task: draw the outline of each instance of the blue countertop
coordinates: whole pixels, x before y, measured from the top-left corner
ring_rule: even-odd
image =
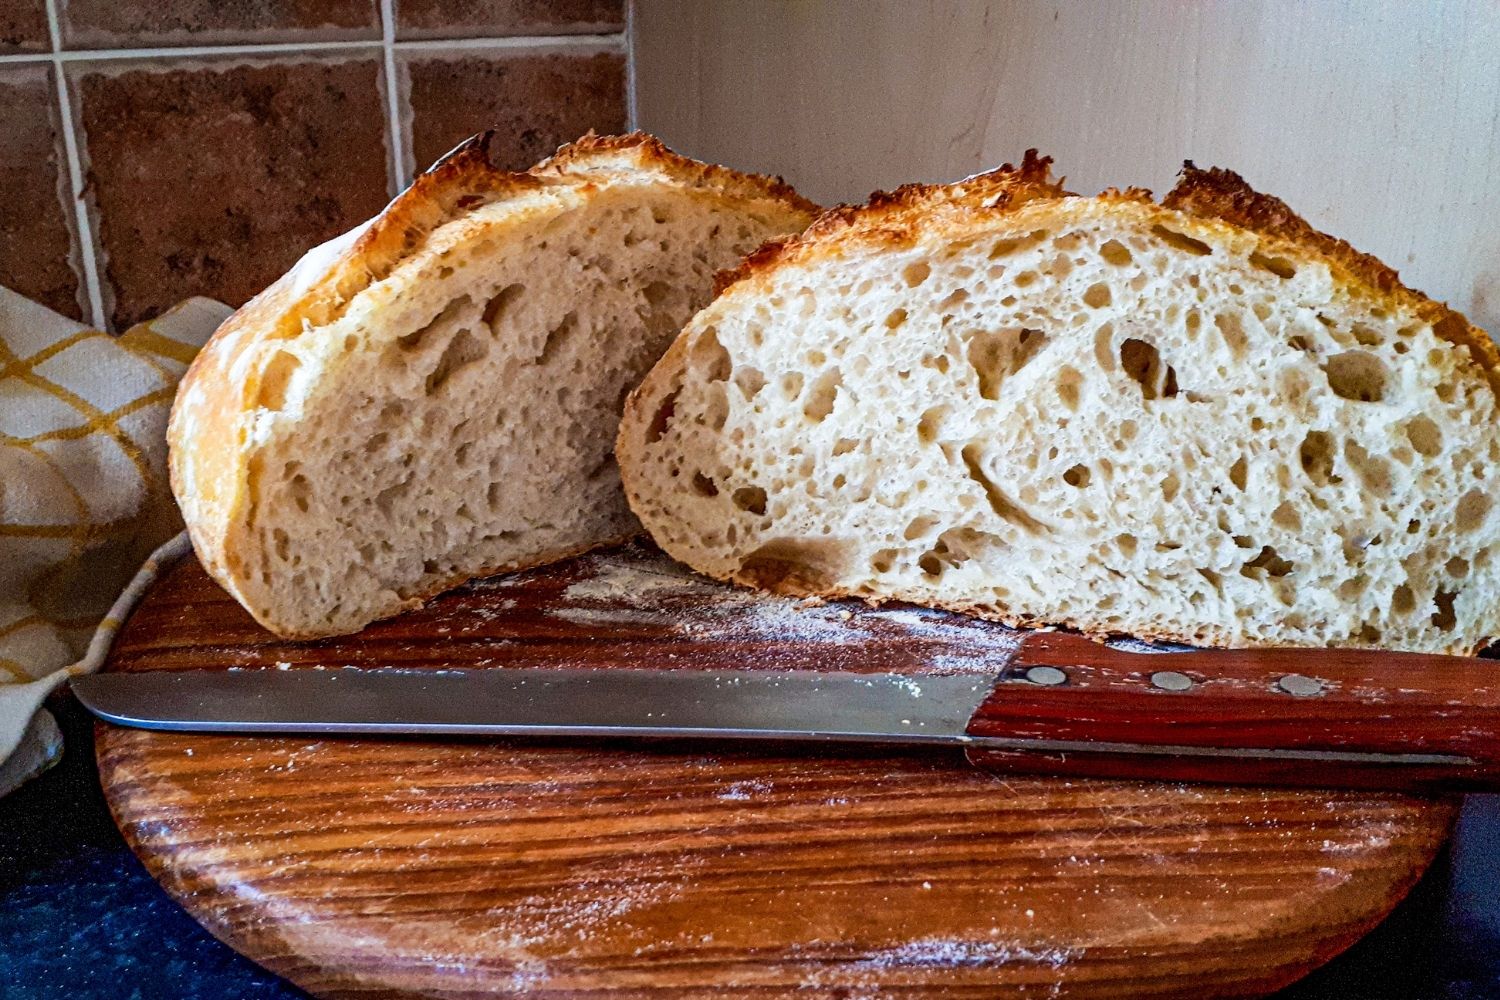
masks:
[[[0,1000],[136,998],[282,1000],[308,996],[213,939],[164,893],[127,848],[108,814],[93,762],[91,724],[77,704],[62,695],[53,708],[69,742],[63,761],[50,772],[0,802]],[[1467,799],[1453,842],[1403,904],[1383,924],[1346,953],[1280,995],[1280,1000],[1489,1000],[1500,996],[1500,796]]]

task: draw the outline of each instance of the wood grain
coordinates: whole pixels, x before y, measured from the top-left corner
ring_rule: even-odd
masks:
[[[105,790],[127,839],[170,892],[218,937],[319,997],[687,996],[1244,997],[1273,991],[1345,947],[1389,911],[1430,861],[1453,820],[1450,804],[1400,796],[1046,779],[996,779],[947,754],[720,752],[701,744],[649,749],[612,744],[258,739],[100,728],[97,748]],[[265,634],[190,561],[171,570],[123,630],[110,669],[298,668],[397,663],[411,667],[540,665],[544,663],[820,666],[843,669],[964,669],[1014,652],[1016,637],[1000,628],[931,612],[768,601],[685,576],[652,552],[630,548],[517,577],[479,583],[353,638],[293,645]]]
[[[1224,649],[1181,651],[1165,662],[1156,655],[1102,647],[1077,634],[1039,631],[1028,636],[968,725],[969,736],[1099,745],[1065,752],[970,749],[969,760],[979,766],[1001,771],[1088,777],[1145,777],[1186,781],[1417,792],[1493,791],[1500,788],[1500,691],[1495,663],[1488,659],[1350,649]],[[1139,752],[1141,747],[1163,750],[1190,747],[1248,751],[1239,758]],[[1253,755],[1261,750],[1365,755],[1365,759],[1320,760]],[[1396,765],[1372,759],[1379,755],[1427,755],[1433,759]],[[1028,679],[1035,667],[1051,673],[1050,684]],[[1176,690],[1156,685],[1165,672]],[[1112,751],[1106,744],[1130,745],[1130,752]]]

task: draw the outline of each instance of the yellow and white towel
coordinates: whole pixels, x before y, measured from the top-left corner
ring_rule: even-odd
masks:
[[[126,612],[132,602],[123,591],[155,549],[165,559],[187,549],[167,482],[165,427],[176,384],[198,349],[231,309],[210,299],[192,298],[160,317],[115,337],[86,327],[0,287],[0,796],[47,766],[61,751],[56,726],[40,706],[45,696],[70,673],[96,670],[118,623],[111,609]]]

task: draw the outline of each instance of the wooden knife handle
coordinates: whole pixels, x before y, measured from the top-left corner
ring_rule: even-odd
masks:
[[[1360,650],[1259,649],[1198,651],[1164,654],[1122,652],[1067,633],[1034,633],[966,727],[969,736],[1111,744],[1081,750],[974,748],[968,755],[974,765],[996,771],[1296,787],[1336,787],[1425,792],[1500,790],[1500,664],[1492,660]],[[1222,755],[1195,755],[1172,748],[1218,748]],[[1255,756],[1251,751],[1294,751],[1292,756]],[[1357,757],[1346,759],[1319,757],[1329,752]]]

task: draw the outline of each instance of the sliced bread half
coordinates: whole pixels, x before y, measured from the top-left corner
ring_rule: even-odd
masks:
[[[1358,645],[1471,654],[1500,633],[1500,441],[1496,347],[1461,315],[1402,286],[1390,268],[1323,234],[1228,171],[1188,169],[1161,205],[1140,189],[1073,197],[1050,179],[1048,161],[1029,154],[1024,163],[942,187],[913,186],[826,214],[803,235],[763,249],[727,278],[727,289],[687,327],[628,403],[617,448],[630,504],[665,551],[708,575],[789,594],[905,600],[1006,621],[1217,645]]]
[[[290,273],[230,317],[200,354],[180,386],[169,429],[172,481],[196,550],[208,571],[264,625],[285,637],[311,637],[351,632],[474,575],[542,564],[639,531],[621,495],[612,449],[623,399],[712,291],[713,274],[770,237],[801,231],[816,209],[784,184],[679,157],[644,134],[585,138],[524,174],[497,170],[488,159],[488,134],[470,140],[432,168],[373,221],[308,254]]]

